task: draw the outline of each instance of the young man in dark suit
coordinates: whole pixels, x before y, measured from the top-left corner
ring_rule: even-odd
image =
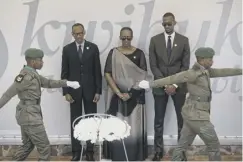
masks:
[[[77,23],[72,26],[72,34],[75,40],[75,41],[67,45],[63,48],[62,61],[61,78],[75,81],[79,81],[80,85],[80,89],[73,90],[69,88],[63,88],[63,94],[68,102],[70,103],[71,111],[71,124],[78,117],[82,115],[82,103],[84,107],[85,114],[97,113],[97,103],[99,99],[102,92],[102,79],[100,59],[100,54],[97,45],[84,39],[85,31],[84,27],[81,23]],[[76,161],[80,159],[81,146],[78,140],[74,139],[73,134],[73,129],[71,125],[71,135],[72,150],[73,154],[72,161]],[[94,161],[93,152],[93,144],[87,142],[86,156],[86,160],[90,161]]]
[[[188,38],[174,31],[174,27],[176,23],[175,16],[171,13],[167,13],[163,15],[163,20],[162,24],[165,30],[166,31],[151,38],[149,50],[150,67],[155,79],[160,79],[189,69],[190,59],[190,51],[189,42]],[[163,156],[163,138],[164,118],[169,95],[173,100],[177,117],[178,129],[178,140],[180,137],[180,132],[182,128],[183,122],[181,113],[181,109],[185,101],[186,93],[187,92],[185,83],[182,84],[177,84],[167,85],[161,88],[154,88],[153,91],[155,106],[154,133],[155,131],[154,138],[155,154],[153,160],[156,161],[160,160]]]

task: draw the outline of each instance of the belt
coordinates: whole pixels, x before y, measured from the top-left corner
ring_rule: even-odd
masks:
[[[211,97],[209,96],[199,96],[193,95],[189,95],[188,99],[194,100],[200,102],[211,102]]]
[[[39,105],[40,103],[40,99],[36,100],[21,100],[20,102],[25,105]]]

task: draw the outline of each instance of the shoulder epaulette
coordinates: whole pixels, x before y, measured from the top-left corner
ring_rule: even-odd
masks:
[[[22,73],[18,75],[15,77],[15,82],[20,83],[21,83],[23,79],[26,74],[27,73]]]

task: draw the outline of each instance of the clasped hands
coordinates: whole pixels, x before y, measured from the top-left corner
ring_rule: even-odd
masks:
[[[165,91],[168,95],[172,95],[176,93],[176,87],[173,85],[166,85],[164,91],[165,89]]]
[[[126,100],[130,99],[131,96],[127,93],[123,93],[120,92],[116,93],[118,97],[124,101],[128,101]]]

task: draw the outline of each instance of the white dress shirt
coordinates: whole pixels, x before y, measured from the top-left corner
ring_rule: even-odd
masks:
[[[174,32],[170,35],[165,32],[164,33],[165,36],[166,48],[167,46],[169,36],[171,36],[171,48],[173,48],[174,39],[175,35],[175,32]],[[178,85],[174,84],[173,84],[177,89],[178,87]],[[165,88],[167,86],[166,84]]]
[[[79,50],[79,46],[81,45],[82,52],[83,52],[85,40],[80,44],[79,45],[76,41],[77,51]]]
[[[168,36],[171,36],[171,44],[173,48],[174,39],[175,35],[175,32],[174,32],[170,35],[168,35],[165,31],[164,35],[165,33],[165,38],[166,46],[167,48]]]

